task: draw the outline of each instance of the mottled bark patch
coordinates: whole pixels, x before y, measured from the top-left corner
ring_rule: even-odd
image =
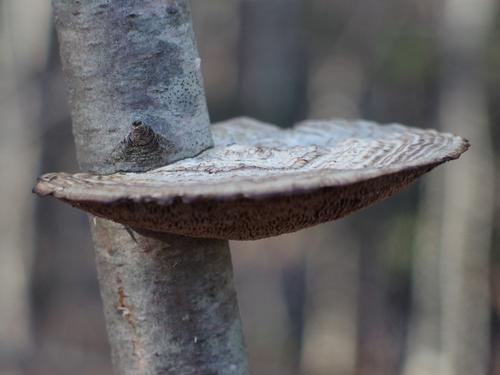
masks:
[[[163,41],[158,41],[153,45],[136,45],[135,48],[121,48],[117,54],[115,60],[114,65],[120,68],[114,70],[111,77],[113,81],[118,83],[116,86],[116,94],[120,99],[120,104],[126,108],[134,110],[140,110],[151,106],[160,107],[165,104],[162,99],[168,94],[168,90],[171,85],[171,80],[177,77],[183,73],[181,56],[180,55],[181,51],[176,45]],[[123,77],[127,77],[126,82]]]
[[[209,125],[209,118],[203,91],[199,57],[192,28],[188,2],[183,0],[123,0],[119,1],[101,0],[76,1],[53,0],[55,16],[61,48],[63,64],[68,82],[75,138],[81,169],[101,174],[108,174],[120,171],[145,171],[196,155],[213,145]],[[160,161],[161,147],[148,157],[141,151],[137,156],[137,149],[129,150],[124,143],[117,151],[117,147],[129,131],[129,125],[135,118],[141,118],[157,134],[175,145],[175,152],[164,152],[165,158]],[[132,164],[130,160],[137,160],[139,164]]]

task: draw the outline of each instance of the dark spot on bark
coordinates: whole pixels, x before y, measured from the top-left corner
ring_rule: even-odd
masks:
[[[134,121],[132,125],[133,129],[128,135],[127,140],[128,146],[133,147],[138,147],[151,145],[152,147],[156,147],[156,144],[158,141],[156,133],[154,132],[152,128],[146,125],[141,121]]]
[[[138,242],[134,234],[133,230],[126,226],[124,226],[125,229],[135,243],[139,243]]]
[[[179,10],[176,5],[172,4],[167,7],[167,13],[171,15],[174,15],[178,13],[179,11]]]
[[[145,169],[150,169],[164,165],[169,155],[175,151],[174,145],[165,138],[154,131],[151,127],[147,125],[141,120],[137,120],[132,123],[132,128],[130,132],[114,150],[111,156],[110,162],[117,164],[121,164],[125,166],[124,170],[131,171],[142,171]]]
[[[135,13],[130,13],[132,14],[128,14],[127,17],[129,19],[133,19],[138,17],[139,16]]]

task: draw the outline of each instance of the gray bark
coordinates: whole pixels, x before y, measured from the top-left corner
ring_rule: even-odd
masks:
[[[236,297],[234,289],[230,255],[227,241],[195,239],[163,234],[160,238],[138,235],[121,225],[101,219],[95,219],[92,226],[97,255],[98,272],[116,371],[125,374],[240,374],[245,372],[245,357]]]
[[[112,3],[104,0],[71,1],[53,0],[62,58],[68,86],[79,163],[83,170],[103,174],[119,171],[145,171],[185,157],[192,157],[212,145],[207,108],[201,81],[200,66],[187,0],[157,2],[130,0]],[[119,224],[92,218],[92,227],[101,291],[116,372],[123,374],[246,374],[247,368],[239,313],[232,279],[232,265],[227,241],[200,240],[183,237],[150,234],[141,235]]]
[[[69,97],[74,125],[74,132],[81,169],[100,173],[110,173],[118,171],[143,171],[198,154],[212,145],[207,108],[201,81],[200,61],[192,28],[190,11],[187,1],[144,1],[128,0],[112,3],[106,0],[92,0],[80,1],[54,0],[53,4],[64,70],[68,81]],[[133,126],[143,122],[147,133]]]

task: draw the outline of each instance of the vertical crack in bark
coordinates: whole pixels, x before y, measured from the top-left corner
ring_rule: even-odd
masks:
[[[118,287],[117,294],[118,292],[118,299],[117,310],[127,323],[129,325],[132,337],[131,338],[132,347],[133,355],[137,357],[138,361],[138,365],[140,369],[144,369],[146,367],[145,360],[144,349],[141,341],[141,337],[138,331],[138,320],[135,315],[135,312],[132,306],[127,303],[127,295],[123,286],[122,285],[122,281],[120,276],[118,273],[116,280]]]

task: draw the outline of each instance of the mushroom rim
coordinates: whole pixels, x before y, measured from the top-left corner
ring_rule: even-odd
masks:
[[[262,200],[304,194],[311,194],[324,188],[346,188],[361,183],[369,183],[373,180],[385,177],[389,178],[396,175],[408,173],[423,169],[431,170],[449,161],[458,159],[469,147],[469,143],[464,139],[463,147],[454,154],[427,163],[403,166],[399,165],[392,168],[363,168],[363,178],[346,178],[343,182],[331,183],[324,181],[325,176],[315,176],[315,181],[307,180],[308,184],[291,186],[287,185],[285,189],[279,182],[275,182],[276,188],[261,192],[250,193],[236,192],[227,193],[223,192],[217,193],[189,194],[189,188],[185,194],[171,194],[164,196],[155,196],[150,194],[130,195],[117,194],[106,196],[91,192],[96,190],[87,190],[84,195],[80,192],[67,192],[64,188],[54,184],[50,181],[44,180],[45,176],[65,177],[74,175],[63,173],[58,173],[41,176],[32,191],[42,197],[50,196],[70,204],[93,205],[97,204],[111,206],[115,204],[132,203],[136,204],[147,203],[154,203],[160,206],[168,206],[178,202],[190,204],[200,201],[236,201],[241,199]],[[92,174],[80,173],[78,175],[98,176]],[[342,172],[353,172],[357,170],[342,170]]]
[[[252,241],[276,236],[294,232],[327,222],[335,221],[356,212],[372,206],[405,189],[422,176],[441,164],[435,163],[408,169],[403,172],[384,175],[342,186],[319,187],[314,190],[271,196],[266,199],[255,199],[244,197],[236,198],[232,201],[203,199],[187,203],[176,197],[169,206],[160,206],[155,202],[139,203],[124,199],[108,205],[99,204],[94,202],[61,200],[65,203],[98,217],[119,223],[141,233],[148,233],[161,236],[170,234],[189,237],[212,239],[226,239],[240,241]],[[340,202],[347,200],[355,203],[347,206],[340,205],[334,214],[321,217],[305,215],[309,218],[306,223],[300,222],[292,223],[287,219],[288,224],[264,230],[262,226],[255,221],[249,226],[230,225],[231,228],[207,229],[212,227],[212,223],[221,223],[220,219],[229,216],[236,223],[243,212],[253,212],[263,205],[279,206],[300,202],[309,201],[313,196],[318,198],[326,204],[325,197]],[[187,228],[181,229],[176,220],[167,220],[163,223],[172,223],[163,228],[148,220],[144,221],[139,217],[149,217],[159,219],[172,209],[178,213],[185,213],[187,217],[196,212],[202,213],[203,223],[199,229]],[[131,216],[127,215],[123,216],[123,212],[136,213]],[[177,217],[171,212],[165,217]],[[301,217],[298,213],[287,218]],[[370,190],[365,194],[359,192],[364,190]],[[161,212],[153,213],[157,207]],[[210,212],[205,211],[208,205]],[[370,184],[377,188],[371,189]],[[131,217],[138,215],[136,219]]]
[[[442,147],[442,151],[430,156],[408,162],[400,161],[380,167],[369,166],[351,169],[321,168],[304,171],[300,170],[277,174],[271,172],[258,176],[238,176],[233,188],[227,189],[228,181],[215,180],[211,182],[209,176],[203,182],[185,182],[176,186],[172,180],[168,182],[168,174],[172,171],[165,171],[165,181],[158,180],[148,184],[147,174],[152,176],[163,167],[155,168],[145,172],[118,172],[113,174],[103,175],[92,173],[69,173],[61,172],[45,174],[37,179],[33,192],[40,196],[49,196],[70,202],[91,202],[95,204],[110,205],[116,202],[125,201],[137,203],[154,203],[166,206],[179,199],[186,203],[202,200],[224,201],[244,198],[255,199],[266,199],[272,197],[297,194],[327,187],[346,186],[391,174],[402,173],[413,169],[432,165],[436,166],[458,158],[469,149],[470,145],[468,140],[450,133],[441,133],[433,129],[424,129],[392,123],[383,125],[371,121],[338,119],[316,120],[307,120],[297,123],[293,128],[285,129],[247,117],[237,117],[213,125],[213,128],[225,132],[240,128],[246,123],[260,130],[267,129],[271,132],[277,131],[285,133],[303,129],[312,124],[326,122],[342,127],[358,124],[362,126],[393,127],[403,128],[414,133],[435,133],[450,139],[447,145]],[[223,149],[233,144],[220,144],[210,149]],[[196,159],[199,155],[181,160]],[[252,144],[241,143],[244,146],[253,147]],[[201,183],[204,189],[196,187]],[[130,176],[128,187],[127,177]],[[219,173],[232,172],[228,170]],[[118,178],[113,181],[113,175]],[[146,179],[140,180],[143,175]]]

